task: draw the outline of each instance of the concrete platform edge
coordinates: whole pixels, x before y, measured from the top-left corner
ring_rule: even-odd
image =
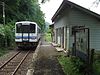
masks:
[[[29,68],[26,74],[27,75],[33,75],[35,66],[34,67],[34,63],[36,60],[37,54],[41,44],[41,41],[40,41],[33,55],[33,58]]]

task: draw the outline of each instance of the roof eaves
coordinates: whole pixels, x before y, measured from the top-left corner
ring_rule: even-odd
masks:
[[[72,2],[64,0],[70,5],[72,5],[72,6],[77,8],[81,10],[94,16],[99,19],[100,19],[100,15],[90,10],[83,7]]]
[[[53,16],[51,20],[52,20],[53,23],[56,17],[57,17],[59,13],[62,9],[65,4],[65,0],[63,0],[63,1],[58,9]]]
[[[57,17],[62,9],[66,4],[66,3],[81,10],[85,11],[85,12],[90,14],[99,19],[100,19],[100,15],[94,12],[83,7],[72,2],[67,0],[63,0],[62,4],[60,6],[54,15],[51,20],[52,20],[53,23],[56,17]]]

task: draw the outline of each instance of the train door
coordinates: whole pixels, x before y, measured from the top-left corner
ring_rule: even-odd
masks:
[[[28,25],[23,25],[21,26],[22,34],[22,42],[29,42],[29,36],[30,26]]]

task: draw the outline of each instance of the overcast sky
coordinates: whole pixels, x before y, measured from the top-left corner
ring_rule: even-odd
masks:
[[[45,20],[50,23],[52,23],[51,20],[52,17],[59,7],[63,0],[49,0],[51,1],[44,3],[46,4],[41,4],[40,7],[41,5],[41,9],[45,14]],[[91,6],[92,4],[95,0],[68,0],[71,1],[79,5],[88,9],[91,7],[91,9],[93,11],[99,14],[100,14],[100,5],[97,7],[93,6],[92,8]],[[40,0],[40,1],[41,1],[42,0]]]

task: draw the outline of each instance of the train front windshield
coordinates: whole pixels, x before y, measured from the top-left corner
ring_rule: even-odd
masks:
[[[18,23],[20,24],[16,24],[16,33],[35,33],[35,27],[36,25],[35,24],[25,25],[27,24],[23,25],[21,24],[23,23]]]

